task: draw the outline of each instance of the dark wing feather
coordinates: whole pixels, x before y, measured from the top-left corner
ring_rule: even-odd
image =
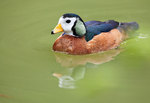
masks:
[[[104,23],[105,22],[97,21],[89,21],[85,22],[86,27],[94,25],[99,25]]]
[[[87,32],[85,36],[86,41],[87,41],[91,40],[94,36],[100,34],[102,32],[108,32],[113,29],[118,27],[119,23],[115,21],[111,20],[105,22],[95,21],[91,21],[85,22],[86,28],[87,28]]]

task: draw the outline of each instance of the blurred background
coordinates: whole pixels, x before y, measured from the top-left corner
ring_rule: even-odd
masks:
[[[149,36],[150,34],[149,27],[150,19],[150,1],[146,0],[73,0],[1,0],[0,3],[0,72],[0,103],[149,103],[150,83],[150,40]],[[52,51],[52,46],[55,40],[61,34],[50,35],[51,30],[56,26],[59,18],[63,13],[75,13],[81,16],[84,21],[95,20],[105,21],[108,20],[114,20],[124,22],[129,22],[134,21],[139,22],[140,28],[137,32],[138,35],[131,38],[122,43],[118,49],[90,55],[78,56],[68,55]]]

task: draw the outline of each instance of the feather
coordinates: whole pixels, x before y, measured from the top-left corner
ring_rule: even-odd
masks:
[[[85,22],[86,27],[87,31],[86,35],[85,36],[86,41],[87,41],[91,40],[94,36],[100,34],[102,32],[108,32],[113,29],[118,27],[119,23],[115,21],[111,20],[105,22],[97,21],[91,21]]]

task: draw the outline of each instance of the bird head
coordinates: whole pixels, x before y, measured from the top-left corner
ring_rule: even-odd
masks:
[[[65,35],[69,35],[73,36],[80,37],[84,36],[86,33],[86,29],[85,25],[83,21],[80,17],[80,16],[77,15],[72,13],[69,13],[62,15],[59,20],[57,26],[53,29],[55,30],[52,30],[51,34],[55,34],[60,32],[64,32]]]

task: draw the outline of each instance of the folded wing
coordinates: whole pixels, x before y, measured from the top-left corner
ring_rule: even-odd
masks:
[[[91,40],[94,36],[100,34],[102,32],[108,32],[113,29],[118,27],[119,26],[119,22],[117,22],[113,20],[110,20],[105,22],[97,21],[91,21],[85,22],[86,28],[87,28],[87,32],[85,36],[86,41],[87,41]]]

